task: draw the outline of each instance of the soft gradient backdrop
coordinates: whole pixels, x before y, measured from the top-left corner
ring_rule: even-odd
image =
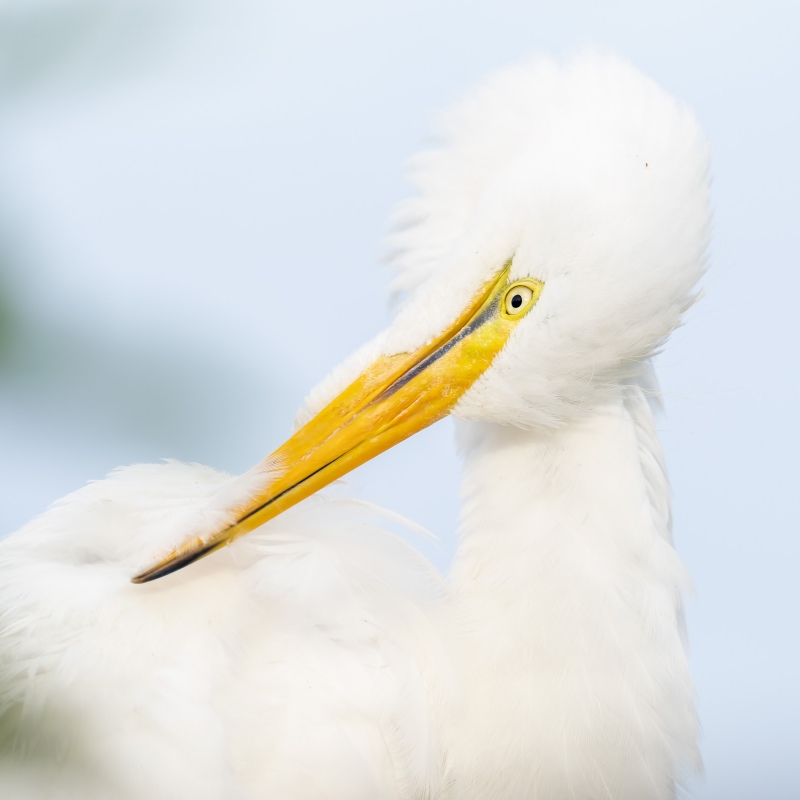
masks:
[[[690,795],[703,800],[796,800],[800,795],[800,647],[798,633],[800,541],[797,518],[800,153],[800,11],[794,2],[529,0],[368,2],[110,0],[0,0],[0,530],[12,531],[56,498],[121,464],[170,456],[241,472],[282,441],[305,392],[347,353],[388,322],[383,237],[391,207],[407,194],[401,164],[426,140],[434,113],[489,71],[536,52],[564,54],[586,45],[612,48],[692,105],[713,143],[715,238],[705,297],[658,361],[669,414],[661,426],[674,488],[676,541],[698,587],[687,606],[692,658],[704,731],[705,777],[692,783]],[[354,474],[347,490],[402,512],[441,536],[440,548],[424,546],[443,568],[453,555],[458,508],[457,467],[449,423],[441,423]]]

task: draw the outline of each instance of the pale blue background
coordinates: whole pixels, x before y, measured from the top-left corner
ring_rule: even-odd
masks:
[[[12,531],[53,499],[120,464],[170,456],[240,472],[282,440],[305,391],[388,319],[383,239],[391,206],[407,194],[400,166],[430,132],[433,113],[490,70],[537,51],[562,54],[591,43],[622,54],[692,105],[713,143],[715,234],[706,298],[674,338],[658,364],[670,414],[662,424],[675,497],[676,542],[698,586],[687,607],[692,656],[704,729],[705,778],[691,785],[691,795],[706,800],[787,800],[800,797],[800,672],[797,508],[800,125],[799,6],[788,2],[421,2],[224,2],[0,0],[0,521]],[[444,567],[452,555],[457,517],[457,472],[449,423],[442,423],[357,472],[350,490],[408,515],[442,536],[442,548],[432,556]]]

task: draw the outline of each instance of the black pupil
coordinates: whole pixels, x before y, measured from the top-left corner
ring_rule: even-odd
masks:
[[[522,305],[523,300],[521,294],[515,294],[511,300],[511,306],[516,309]]]

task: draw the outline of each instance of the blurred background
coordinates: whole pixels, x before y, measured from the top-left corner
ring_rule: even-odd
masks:
[[[490,71],[538,51],[560,56],[589,43],[619,52],[693,107],[713,143],[715,235],[705,297],[658,361],[669,414],[661,424],[674,491],[676,543],[698,587],[688,604],[688,626],[702,722],[705,775],[690,786],[690,796],[705,800],[781,800],[800,797],[800,642],[800,538],[797,531],[799,213],[800,12],[796,3],[620,0],[350,1],[0,0],[0,531],[11,532],[58,497],[122,464],[172,457],[242,472],[283,440],[306,391],[338,361],[388,322],[385,222],[394,204],[408,194],[401,165],[425,141],[435,112]],[[457,468],[450,423],[443,422],[363,468],[350,478],[348,491],[406,514],[441,537],[427,552],[445,569],[453,554],[458,510]]]

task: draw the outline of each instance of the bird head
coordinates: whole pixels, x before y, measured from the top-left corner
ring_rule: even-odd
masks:
[[[595,405],[636,374],[679,322],[703,270],[709,230],[707,146],[690,112],[620,59],[588,53],[561,65],[541,59],[496,74],[440,117],[437,147],[413,159],[410,172],[418,193],[398,210],[392,239],[398,276],[394,287],[403,300],[390,327],[358,351],[311,393],[293,436],[216,501],[204,525],[183,544],[133,580],[139,583],[172,572],[247,533],[332,481],[447,414],[522,427],[558,426]]]

